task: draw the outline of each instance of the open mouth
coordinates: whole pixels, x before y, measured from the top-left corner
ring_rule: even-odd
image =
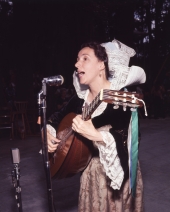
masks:
[[[85,74],[85,72],[81,71],[76,71],[76,74],[80,76]]]

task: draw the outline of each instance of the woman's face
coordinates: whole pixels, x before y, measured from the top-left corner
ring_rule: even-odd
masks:
[[[81,49],[79,53],[78,54],[77,62],[76,62],[75,66],[77,69],[77,74],[79,78],[80,84],[84,84],[88,85],[92,83],[94,82],[92,81],[96,81],[99,76],[100,72],[103,68],[104,64],[103,62],[98,60],[94,53],[94,50],[88,47],[84,47],[86,48]]]

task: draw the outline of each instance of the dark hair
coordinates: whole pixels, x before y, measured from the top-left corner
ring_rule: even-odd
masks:
[[[108,58],[105,48],[98,43],[96,42],[90,42],[82,44],[81,49],[82,49],[86,47],[88,47],[94,50],[94,53],[97,58],[101,61],[103,61],[105,66],[105,72],[107,80],[110,76],[110,74],[108,64]]]

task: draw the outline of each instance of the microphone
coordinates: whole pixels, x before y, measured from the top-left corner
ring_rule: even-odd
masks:
[[[60,75],[56,76],[53,76],[46,78],[43,79],[43,83],[44,82],[50,86],[59,86],[63,84],[64,80],[64,78]]]
[[[11,152],[12,160],[13,164],[19,164],[20,162],[20,153],[18,148],[11,148]]]

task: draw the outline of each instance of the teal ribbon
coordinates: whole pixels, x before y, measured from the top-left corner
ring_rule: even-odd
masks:
[[[136,111],[132,111],[132,115],[131,130],[131,141],[130,158],[131,165],[130,168],[130,183],[132,191],[132,195],[135,196],[136,192],[136,181],[137,171],[138,155],[138,113],[136,108]]]

